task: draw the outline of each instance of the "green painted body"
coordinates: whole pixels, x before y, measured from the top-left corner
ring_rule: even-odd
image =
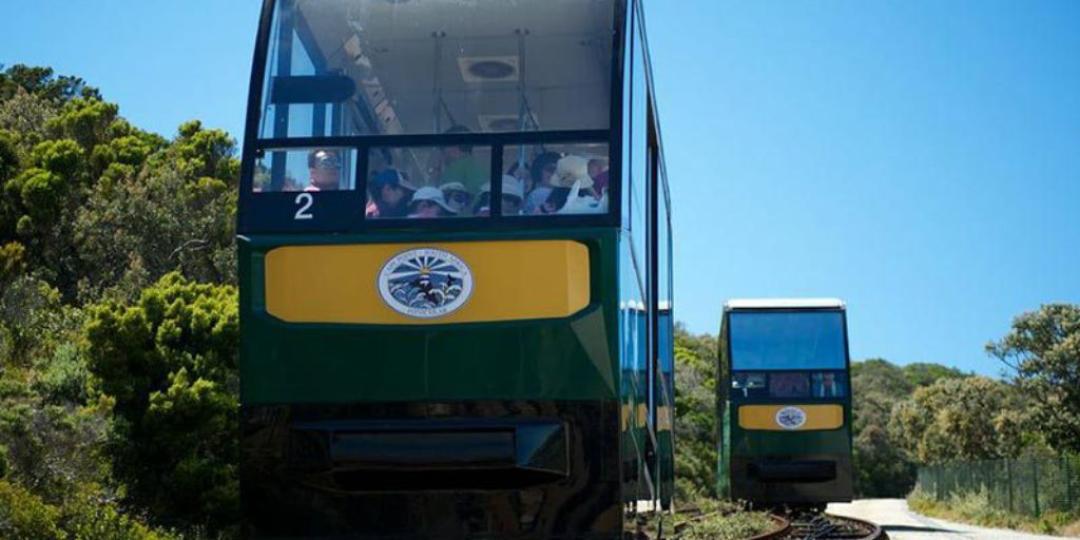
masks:
[[[739,404],[726,403],[721,430],[726,436],[720,440],[727,442],[720,447],[717,490],[722,497],[766,504],[817,504],[850,501],[853,496],[852,447],[852,410],[849,398],[841,400],[813,402],[817,404],[838,404],[844,407],[844,426],[833,430],[807,431],[764,431],[743,429],[738,425],[736,408]],[[746,464],[766,462],[828,461],[835,463],[836,475],[834,480],[818,482],[790,482],[768,485],[756,480],[745,473]]]
[[[472,233],[414,236],[406,234],[384,235],[304,237],[259,237],[240,240],[242,400],[246,404],[319,403],[516,399],[559,400],[618,400],[619,372],[617,314],[617,230],[594,229],[590,230],[551,230],[494,237]],[[267,314],[263,305],[264,292],[263,263],[265,253],[280,246],[340,244],[434,242],[510,240],[569,239],[583,242],[590,250],[592,303],[570,319],[453,325],[407,326],[379,326],[284,323]]]
[[[551,500],[534,526],[516,525],[504,515],[492,514],[492,523],[524,527],[521,538],[569,538],[621,538],[625,504],[656,497],[670,505],[673,488],[673,441],[670,432],[639,422],[638,407],[648,407],[648,377],[632,363],[624,339],[645,337],[640,333],[627,334],[628,310],[619,311],[629,292],[620,289],[620,271],[633,271],[626,258],[631,237],[617,228],[476,233],[407,233],[352,235],[242,237],[239,242],[241,306],[241,395],[244,408],[247,504],[257,528],[284,537],[331,537],[344,531],[377,532],[381,526],[368,507],[389,502],[410,509],[380,532],[397,531],[405,537],[451,537],[477,513],[485,513],[533,488]],[[311,245],[402,244],[546,240],[575,240],[589,247],[590,304],[579,313],[564,319],[417,326],[285,323],[269,315],[264,306],[264,261],[267,253],[278,247]],[[376,471],[348,497],[332,495],[341,483],[328,483],[329,491],[310,488],[336,472],[306,474],[293,453],[298,441],[331,441],[367,430],[437,430],[457,429],[472,438],[494,425],[524,425],[531,421],[560,423],[567,431],[572,465],[567,477],[532,486],[519,468],[505,472],[476,470],[455,478],[404,475],[373,487],[392,470]],[[336,447],[314,442],[317,456]],[[421,477],[422,487],[412,491],[403,486]],[[497,487],[482,483],[504,480],[512,485]],[[442,504],[451,504],[457,511],[440,510]],[[662,396],[656,406],[672,406]],[[436,527],[429,519],[445,519]]]
[[[850,360],[847,356],[846,321],[844,325],[844,357],[843,384],[848,390],[843,397],[827,398],[781,398],[763,397],[739,398],[732,393],[732,378],[728,315],[725,311],[719,343],[717,398],[718,448],[716,491],[720,497],[766,505],[789,504],[799,505],[804,504],[817,505],[829,502],[849,501],[853,498],[852,439],[851,427],[853,422],[850,386]],[[840,405],[843,409],[844,424],[838,429],[785,431],[747,430],[739,426],[739,405]],[[826,480],[789,479],[764,481],[756,476],[752,469],[759,466],[800,466],[815,462],[832,464],[835,472],[833,478]]]

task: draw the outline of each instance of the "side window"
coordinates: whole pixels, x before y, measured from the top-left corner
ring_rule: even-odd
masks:
[[[301,192],[346,191],[355,189],[354,175],[356,159],[356,150],[347,148],[321,147],[307,148],[267,149],[256,159],[253,186],[253,192]]]
[[[820,398],[832,398],[843,397],[847,395],[844,373],[843,371],[823,371],[821,372],[814,372],[811,376],[811,393],[813,397]]]
[[[502,216],[543,215],[586,215],[605,214],[609,211],[612,186],[609,170],[609,146],[602,143],[571,143],[567,144],[506,146],[503,153],[503,174],[500,180],[502,189]]]
[[[491,148],[462,145],[436,147],[388,147],[372,148],[368,156],[367,184],[368,190],[365,214],[368,219],[403,219],[463,218],[482,215],[484,197],[490,195]]]

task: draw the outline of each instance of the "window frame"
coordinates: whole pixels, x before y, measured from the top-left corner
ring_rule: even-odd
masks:
[[[736,367],[736,361],[734,357],[731,337],[729,332],[727,345],[729,362],[732,371],[772,372],[797,371],[838,371],[850,369],[850,353],[848,349],[846,310],[833,308],[796,308],[738,309],[730,310],[725,314],[727,326],[730,329],[732,315],[743,314],[782,313],[796,314],[817,313],[830,313],[839,315],[841,324],[841,340],[843,348],[844,362],[844,368],[818,366],[807,366],[775,368],[742,368]]]
[[[615,0],[610,108],[608,129],[591,130],[442,134],[372,135],[260,138],[263,93],[269,61],[270,42],[277,0],[264,0],[255,47],[250,80],[246,124],[241,160],[240,193],[237,212],[237,234],[330,233],[354,233],[427,230],[436,231],[517,230],[540,227],[550,229],[565,227],[618,227],[621,222],[622,189],[616,187],[610,191],[608,213],[586,215],[501,216],[502,149],[507,146],[565,143],[603,143],[608,145],[611,186],[619,185],[623,176],[622,157],[624,62],[627,53],[624,44],[629,18],[626,0]],[[369,152],[372,147],[449,146],[454,145],[489,146],[492,151],[492,216],[417,220],[403,219],[365,220]],[[320,212],[315,219],[304,221],[288,219],[296,209],[296,193],[256,193],[252,190],[256,160],[259,153],[270,149],[282,150],[319,147],[353,148],[358,152],[353,191],[321,192],[313,193]],[[318,217],[329,211],[328,218]]]
[[[766,373],[766,388],[768,388],[768,374],[774,372],[787,372],[804,371],[810,374],[817,372],[843,372],[843,381],[846,386],[845,396],[830,398],[807,398],[818,400],[814,403],[833,402],[843,404],[849,403],[852,398],[853,390],[851,384],[851,363],[846,309],[838,309],[834,307],[822,307],[818,308],[767,308],[745,309],[725,309],[721,331],[722,360],[721,369],[726,369],[724,380],[717,390],[721,397],[718,401],[718,407],[725,402],[759,402],[766,403],[799,401],[799,399],[781,398],[771,398],[766,396],[747,398],[736,398],[732,389],[732,382],[737,373]],[[760,313],[762,312],[786,312],[790,313],[823,312],[839,313],[841,317],[845,363],[843,369],[822,368],[777,370],[745,369],[735,370],[730,335],[730,315],[740,313]]]

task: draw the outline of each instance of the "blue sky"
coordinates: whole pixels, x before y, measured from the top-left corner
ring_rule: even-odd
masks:
[[[879,356],[898,362],[933,361],[994,375],[1001,366],[983,353],[984,343],[1005,334],[1014,315],[1052,301],[1080,302],[1080,11],[1080,1],[1052,1],[748,2],[651,0],[647,10],[659,105],[675,208],[677,316],[696,332],[716,332],[721,305],[726,298],[756,296],[839,296],[849,303],[852,356]],[[189,0],[181,2],[39,0],[8,10],[0,21],[0,63],[41,64],[84,77],[121,106],[121,113],[140,126],[171,136],[179,122],[194,118],[241,135],[258,6],[256,1]]]

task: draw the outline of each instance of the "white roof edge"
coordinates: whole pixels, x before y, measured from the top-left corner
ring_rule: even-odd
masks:
[[[724,310],[741,309],[794,309],[825,308],[846,309],[846,305],[843,300],[835,298],[763,298],[759,299],[730,299],[724,305]]]

